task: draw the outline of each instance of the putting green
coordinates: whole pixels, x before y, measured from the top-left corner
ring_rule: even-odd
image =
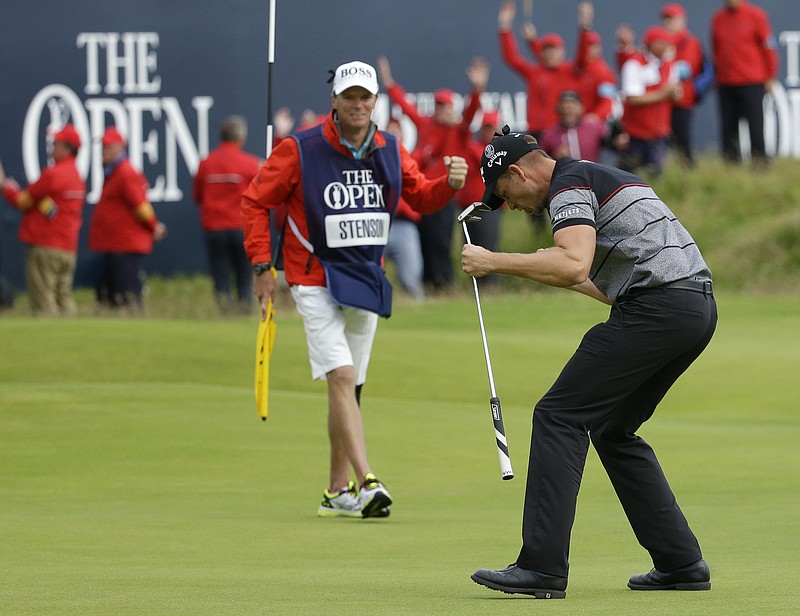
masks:
[[[642,433],[654,447],[712,568],[713,591],[697,593],[638,593],[625,589],[628,576],[651,568],[647,554],[637,545],[597,457],[590,451],[573,534],[570,583],[565,601],[543,603],[485,590],[468,580],[475,568],[505,566],[517,557],[532,404],[553,380],[587,328],[605,317],[605,307],[572,293],[547,293],[524,296],[485,296],[483,305],[498,394],[501,398],[516,480],[501,482],[488,407],[489,392],[474,304],[471,296],[396,307],[394,317],[381,323],[362,404],[371,463],[396,499],[391,518],[383,520],[321,520],[314,514],[327,479],[326,397],[324,384],[310,382],[301,320],[290,311],[279,312],[268,422],[258,420],[253,395],[254,321],[170,321],[81,318],[73,321],[0,319],[0,604],[5,614],[431,614],[517,614],[542,609],[561,614],[794,614],[800,612],[796,545],[800,530],[800,419],[797,412],[800,299],[720,297],[720,327],[709,349],[677,384]]]

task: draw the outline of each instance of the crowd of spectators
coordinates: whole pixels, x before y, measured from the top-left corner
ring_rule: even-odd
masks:
[[[778,63],[775,42],[766,12],[745,0],[723,0],[723,6],[715,12],[710,25],[711,49],[705,50],[699,38],[689,30],[687,10],[679,3],[663,4],[652,25],[639,35],[627,24],[620,24],[615,33],[615,71],[603,60],[601,36],[593,29],[594,7],[590,1],[578,4],[578,43],[573,61],[567,58],[561,34],[553,32],[540,34],[530,19],[521,24],[520,31],[530,51],[529,58],[520,53],[514,33],[516,2],[508,0],[501,5],[498,15],[498,42],[505,64],[524,80],[527,90],[527,132],[545,139],[545,149],[555,157],[567,155],[596,161],[602,152],[612,157],[620,168],[655,177],[662,171],[668,148],[673,148],[676,162],[690,169],[696,164],[691,132],[694,109],[716,83],[718,93],[722,153],[727,161],[738,162],[743,156],[738,139],[740,118],[748,121],[751,155],[755,164],[767,163],[763,135],[763,98],[777,74]]]
[[[561,33],[540,31],[530,17],[518,25],[525,46],[522,50],[514,31],[518,8],[513,0],[504,0],[498,11],[498,46],[505,65],[523,80],[527,95],[526,132],[537,138],[543,149],[556,159],[567,156],[583,160],[611,162],[622,169],[653,178],[661,173],[671,149],[675,163],[691,170],[696,164],[692,135],[693,110],[716,84],[718,94],[722,153],[727,162],[737,163],[744,157],[739,142],[739,120],[746,119],[750,134],[750,155],[754,165],[767,164],[763,133],[763,99],[776,76],[778,63],[774,40],[766,12],[745,0],[724,0],[711,21],[711,49],[707,51],[688,25],[687,11],[680,3],[663,4],[652,25],[639,35],[627,24],[620,24],[615,33],[615,70],[604,61],[601,35],[593,30],[594,4],[585,0],[577,6],[577,44],[573,59],[569,59]],[[424,169],[427,155],[449,148],[464,152],[471,165],[466,188],[460,192],[456,202],[463,207],[479,199],[481,184],[476,162],[495,130],[504,124],[496,109],[482,108],[477,99],[488,83],[489,67],[482,59],[477,81],[475,62],[468,74],[474,89],[465,98],[461,117],[454,114],[451,90],[436,90],[434,116],[424,119],[392,78],[386,58],[378,60],[384,85],[394,105],[393,122],[404,115],[415,123],[420,137],[413,154]],[[429,253],[440,246],[442,261],[452,238],[452,214],[447,213],[446,222],[427,232],[424,219],[420,224],[426,288],[436,291],[443,286],[428,272],[434,258]],[[475,226],[472,242],[494,251],[499,241],[499,211]],[[473,135],[468,129],[476,115],[484,117],[480,131]]]

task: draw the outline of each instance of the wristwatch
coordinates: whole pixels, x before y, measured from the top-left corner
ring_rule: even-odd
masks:
[[[271,262],[259,262],[252,265],[252,270],[256,276],[260,275],[265,272],[269,271],[271,267]]]

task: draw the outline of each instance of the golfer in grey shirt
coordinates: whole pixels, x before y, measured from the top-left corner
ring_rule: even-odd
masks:
[[[469,275],[507,274],[578,291],[612,306],[608,320],[591,328],[551,388],[535,407],[522,527],[523,546],[514,564],[502,570],[480,569],[471,576],[475,582],[493,589],[545,598],[565,598],[568,575],[569,544],[581,479],[590,439],[602,461],[639,543],[649,552],[654,567],[649,573],[632,576],[627,587],[636,590],[710,590],[710,573],[699,546],[650,446],[636,434],[672,385],[708,345],[718,321],[710,271],[692,237],[644,179],[613,167],[569,158],[553,161],[528,134],[510,133],[507,126],[485,149],[480,169],[487,188],[482,201],[494,210],[505,202],[509,208],[538,216],[549,210],[555,246],[527,254],[496,253],[468,244],[462,249],[462,268]]]

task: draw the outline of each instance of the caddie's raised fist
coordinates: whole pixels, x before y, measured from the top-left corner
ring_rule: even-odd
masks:
[[[448,183],[452,188],[457,190],[462,188],[465,184],[468,170],[468,165],[466,161],[463,157],[455,156],[445,156],[443,160],[448,172]]]

